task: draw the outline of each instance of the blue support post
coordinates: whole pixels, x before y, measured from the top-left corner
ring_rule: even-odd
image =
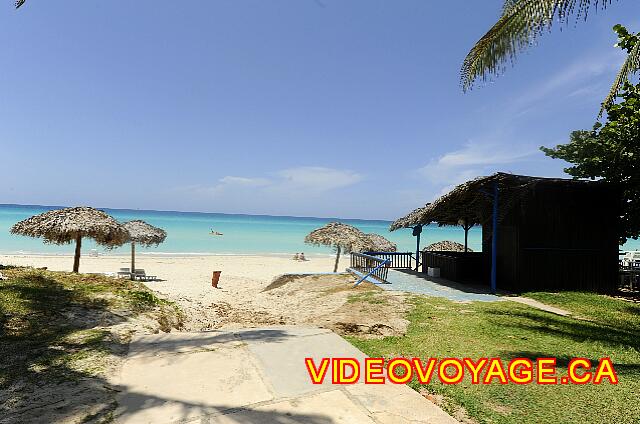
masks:
[[[416,267],[415,271],[417,272],[419,271],[420,261],[420,233],[418,233],[417,238],[416,257]]]
[[[498,223],[498,199],[499,193],[498,182],[495,182],[494,186],[493,201],[492,231],[492,249],[491,256],[492,261],[491,268],[491,293],[495,294],[497,287],[497,245]]]
[[[419,224],[415,226],[414,225],[412,233],[414,237],[415,235],[417,239],[416,252],[416,265],[415,272],[419,271],[420,261],[420,236],[423,228],[423,224]]]

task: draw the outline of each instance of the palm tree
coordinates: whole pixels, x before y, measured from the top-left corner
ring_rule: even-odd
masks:
[[[485,35],[477,42],[466,56],[461,69],[461,84],[464,92],[470,89],[478,79],[485,81],[492,76],[498,76],[504,72],[507,62],[513,63],[518,53],[531,46],[543,32],[550,30],[553,24],[567,24],[573,15],[577,19],[586,19],[591,9],[604,9],[613,0],[505,0],[501,17]],[[640,43],[635,43],[634,47],[628,48],[628,56],[621,68],[602,107],[601,111],[613,102],[622,86],[629,76],[640,69]]]

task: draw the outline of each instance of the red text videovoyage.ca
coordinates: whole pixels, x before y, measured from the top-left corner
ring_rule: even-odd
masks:
[[[538,358],[534,360],[527,358],[516,358],[509,361],[503,361],[499,358],[481,358],[474,360],[470,358],[430,358],[426,359],[414,358],[395,358],[386,361],[382,358],[366,358],[362,361],[352,358],[322,358],[318,360],[311,358],[305,358],[305,364],[312,384],[321,384],[328,378],[332,384],[354,384],[361,382],[368,384],[384,384],[388,381],[397,384],[405,384],[415,378],[421,384],[429,384],[434,378],[445,384],[459,384],[467,378],[474,384],[600,384],[604,381],[610,384],[618,384],[618,377],[610,358],[604,357],[594,364],[588,358],[572,358],[566,366],[566,373],[558,375],[556,358]],[[331,372],[327,377],[330,364]]]

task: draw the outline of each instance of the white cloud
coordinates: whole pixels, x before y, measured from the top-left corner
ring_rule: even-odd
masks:
[[[498,165],[512,164],[529,159],[538,152],[538,148],[520,143],[516,144],[505,144],[497,142],[481,142],[472,140],[466,143],[463,148],[447,153],[436,159],[432,159],[428,164],[417,171],[419,175],[427,178],[432,185],[450,187],[475,177],[495,172]]]
[[[350,170],[311,166],[282,169],[264,176],[247,176],[229,175],[221,178],[213,185],[195,185],[177,188],[176,192],[192,210],[214,210],[227,212],[319,215],[335,216],[335,192],[363,181],[363,176]],[[353,201],[349,196],[344,196],[339,204],[343,206]]]
[[[487,165],[513,163],[529,156],[537,151],[529,148],[514,147],[513,145],[507,146],[502,146],[497,143],[480,143],[469,140],[462,149],[448,153],[438,159],[439,164],[450,167]]]
[[[264,178],[254,178],[234,176],[225,176],[218,181],[222,185],[236,185],[243,186],[256,187],[265,186],[271,184],[271,180]]]
[[[276,175],[282,179],[280,183],[282,187],[288,190],[309,190],[317,192],[323,192],[345,187],[355,184],[363,180],[363,177],[358,173],[348,170],[343,170],[321,167],[297,167],[279,171]]]
[[[217,184],[209,188],[213,192],[221,192],[228,188],[233,189],[239,189],[244,187],[251,188],[265,188],[265,190],[275,192],[281,191],[320,192],[325,192],[349,186],[362,181],[363,177],[359,174],[353,171],[322,167],[306,166],[308,167],[297,167],[284,169],[273,173],[270,178],[260,177],[230,176],[226,176],[218,180]]]
[[[516,109],[523,110],[540,101],[546,101],[550,98],[592,96],[598,91],[603,90],[602,77],[616,74],[625,58],[624,53],[620,50],[612,49],[606,53],[598,52],[581,58],[550,77],[524,91],[519,97],[515,98],[513,104]],[[610,83],[614,83],[612,78]]]
[[[290,168],[274,172],[270,178],[260,177],[226,176],[218,180],[217,184],[208,189],[214,194],[222,192],[228,189],[238,190],[244,188],[262,188],[268,192],[283,192],[317,193],[330,191],[352,185],[362,181],[363,177],[354,171],[323,167],[307,166]]]
[[[415,208],[448,192],[456,185],[477,177],[501,171],[546,176],[562,176],[563,162],[546,158],[537,146],[567,143],[565,138],[552,143],[544,139],[532,139],[529,133],[532,127],[531,111],[537,114],[536,122],[545,122],[541,119],[559,119],[548,114],[548,104],[557,104],[563,101],[598,105],[607,93],[615,75],[624,59],[624,54],[621,50],[611,49],[607,51],[593,52],[575,61],[554,74],[538,79],[510,94],[499,103],[484,102],[480,112],[489,118],[484,122],[476,122],[472,138],[461,146],[431,159],[422,167],[414,171],[413,175],[421,183],[409,189],[403,188],[399,194],[400,202]],[[572,128],[566,130],[567,135]]]

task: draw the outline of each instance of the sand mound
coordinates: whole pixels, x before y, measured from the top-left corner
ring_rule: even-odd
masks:
[[[405,294],[384,291],[372,284],[365,283],[353,289],[354,278],[349,275],[294,275],[288,274],[277,277],[260,292],[253,296],[250,301],[240,305],[229,302],[216,302],[210,306],[210,310],[216,312],[212,316],[211,328],[230,328],[272,325],[297,325],[314,326],[331,329],[342,335],[356,335],[367,338],[376,338],[405,334],[408,322],[403,317],[408,307],[405,303]]]

